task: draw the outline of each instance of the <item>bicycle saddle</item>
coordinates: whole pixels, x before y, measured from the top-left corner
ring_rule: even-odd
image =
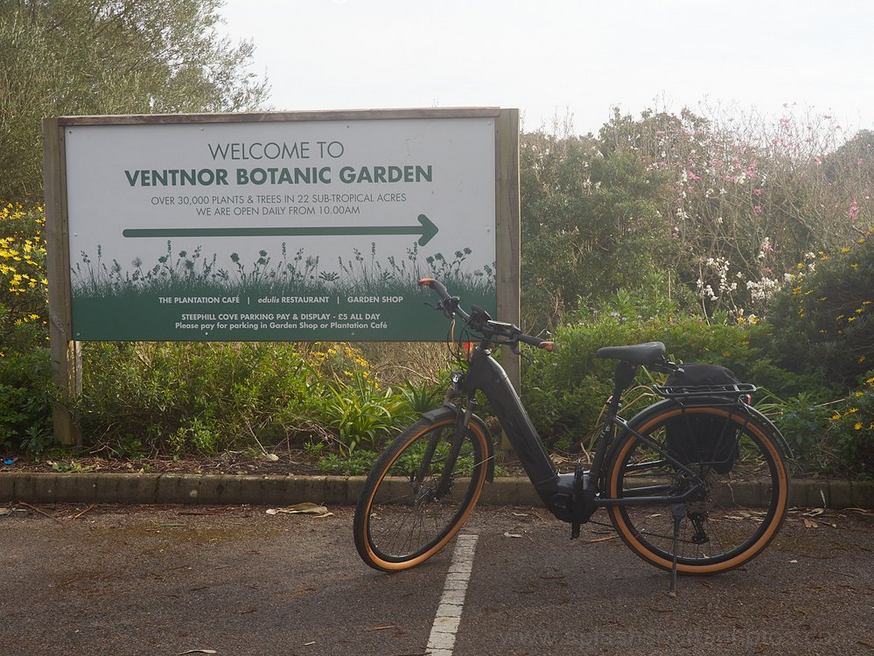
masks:
[[[596,356],[600,358],[609,359],[615,359],[638,365],[650,365],[662,359],[666,352],[665,345],[661,342],[649,342],[641,344],[624,346],[602,347],[596,351]]]

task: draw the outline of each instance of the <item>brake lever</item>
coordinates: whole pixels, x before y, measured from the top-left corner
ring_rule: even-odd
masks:
[[[447,318],[451,318],[454,314],[455,308],[451,306],[456,305],[451,303],[447,306],[446,302],[441,300],[438,304],[435,305],[427,301],[423,301],[423,304],[435,310],[441,311]],[[446,300],[452,300],[451,298]]]

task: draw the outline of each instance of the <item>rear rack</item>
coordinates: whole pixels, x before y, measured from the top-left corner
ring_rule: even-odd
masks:
[[[735,383],[737,384],[715,385],[679,386],[672,386],[654,385],[653,388],[659,395],[668,398],[685,398],[719,396],[738,396],[747,394],[751,394],[757,390],[755,384],[745,383]]]

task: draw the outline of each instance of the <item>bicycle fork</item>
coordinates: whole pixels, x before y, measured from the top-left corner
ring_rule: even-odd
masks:
[[[474,399],[469,399],[464,412],[458,411],[452,431],[449,451],[434,493],[434,499],[437,500],[447,495],[451,490],[455,468],[476,403]],[[441,436],[440,433],[435,433],[430,439],[419,469],[417,480],[422,481],[427,474]]]

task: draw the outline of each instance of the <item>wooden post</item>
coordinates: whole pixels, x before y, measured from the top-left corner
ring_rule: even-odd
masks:
[[[497,290],[497,304],[498,320],[519,325],[521,312],[520,305],[520,255],[521,239],[519,157],[519,109],[502,109],[496,128],[496,174],[497,178],[496,193],[496,248],[498,285]],[[521,359],[510,352],[502,358],[502,364],[517,392],[521,395]],[[505,460],[515,459],[515,455],[505,435],[502,440],[502,449]]]
[[[64,445],[81,444],[81,433],[69,409],[69,402],[82,392],[81,345],[72,339],[72,328],[70,294],[70,272],[65,185],[64,130],[57,118],[45,118],[43,124],[44,183],[46,224],[48,293],[49,297],[49,331],[51,360],[54,383],[60,391],[60,399],[53,404],[54,435]]]

